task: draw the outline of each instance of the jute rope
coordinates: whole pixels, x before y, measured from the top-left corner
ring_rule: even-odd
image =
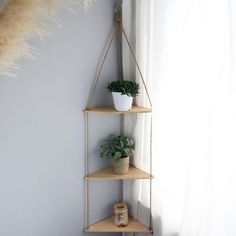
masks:
[[[124,203],[123,202],[124,200],[123,197],[124,193],[123,195],[124,191],[124,180],[120,180],[120,192],[119,190],[120,194],[120,202]],[[121,114],[120,117],[120,134],[123,135],[124,133],[124,114]]]
[[[114,38],[117,33],[119,29],[119,28],[118,24],[114,29],[110,37],[108,45],[102,60],[101,65],[98,72],[95,82],[90,98],[89,97],[88,108],[92,107],[91,106],[92,102],[95,92],[96,88],[97,88],[98,82],[100,78],[103,67],[107,57],[109,51],[111,47],[112,41],[113,43]]]
[[[152,178],[152,172],[153,172],[152,165],[152,115],[151,113],[150,122],[150,174]],[[152,179],[151,177],[150,179],[150,194],[149,192],[150,196],[150,219],[149,226],[151,230],[152,227]]]
[[[102,70],[105,62],[107,58],[108,53],[111,47],[111,45],[113,41],[116,34],[121,30],[121,31],[125,38],[131,53],[133,59],[140,75],[141,79],[145,89],[146,94],[147,94],[150,106],[152,107],[152,104],[150,96],[142,73],[140,68],[133,50],[130,42],[123,28],[120,24],[116,24],[116,26],[113,31],[110,37],[107,48],[104,55],[96,78],[95,81],[88,103],[87,108],[91,108],[92,103],[97,86],[100,79]]]
[[[150,105],[152,108],[152,104],[151,100],[146,84],[140,68],[135,55],[133,51],[132,47],[124,30],[122,26],[122,30],[123,34],[124,35],[130,50],[131,54],[136,65],[139,73],[142,80],[142,82],[144,86],[146,93],[147,94]]]
[[[89,174],[89,153],[88,155],[89,147],[89,116],[87,112],[85,115],[85,129],[86,137],[85,144],[86,142],[85,159],[86,176],[87,175]],[[85,195],[86,215],[86,225],[88,228],[90,220],[89,219],[89,180],[86,180],[85,189]]]

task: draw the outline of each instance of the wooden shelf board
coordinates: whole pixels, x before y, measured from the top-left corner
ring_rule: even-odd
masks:
[[[87,108],[85,109],[84,112],[89,113],[103,113],[114,114],[118,114],[135,113],[149,113],[153,110],[150,108],[138,106],[133,106],[131,109],[131,110],[123,112],[117,111],[113,108],[115,107],[103,107]]]
[[[129,222],[128,226],[124,227],[117,227],[114,223],[114,216],[107,218],[89,226],[86,229],[85,227],[85,232],[126,232],[146,233],[152,233],[152,229],[149,227],[137,221],[132,218],[129,218]]]
[[[150,179],[154,178],[153,176],[146,172],[135,167],[130,167],[128,174],[122,175],[115,174],[112,167],[108,168],[106,168],[90,174],[86,176],[85,175],[85,179],[92,180],[113,180],[132,179]]]

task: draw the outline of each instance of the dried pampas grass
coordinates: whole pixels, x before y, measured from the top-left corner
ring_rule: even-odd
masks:
[[[7,0],[0,11],[0,74],[3,75],[14,76],[13,70],[18,69],[17,64],[19,59],[28,57],[33,59],[37,51],[30,45],[29,40],[33,37],[37,36],[41,38],[47,35],[47,25],[48,21],[54,19],[56,15],[61,8],[74,8],[75,5],[80,7],[83,5],[85,9],[91,6],[93,0]]]

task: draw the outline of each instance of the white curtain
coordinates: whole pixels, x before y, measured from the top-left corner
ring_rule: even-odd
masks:
[[[235,57],[236,47],[236,0],[123,0],[123,24],[136,50],[136,54],[151,94],[153,105],[153,168],[156,179],[153,183],[153,218],[154,236],[236,236],[236,75],[235,71],[236,65]],[[143,169],[149,169],[147,160],[149,154],[148,143],[150,119],[142,115],[137,117],[129,117],[126,121],[126,132],[132,134],[136,140],[136,154],[134,160],[135,164]],[[138,181],[125,184],[125,194],[131,207],[132,215],[145,223],[148,223],[149,194],[147,181]],[[135,79],[141,81],[131,61],[127,47],[123,45],[125,79]],[[147,105],[146,93],[142,93],[137,100],[138,104]]]

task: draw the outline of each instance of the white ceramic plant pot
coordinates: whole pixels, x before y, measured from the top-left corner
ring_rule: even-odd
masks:
[[[133,97],[119,93],[120,92],[112,92],[113,101],[115,109],[118,111],[127,111],[131,109],[132,108],[133,98]]]

